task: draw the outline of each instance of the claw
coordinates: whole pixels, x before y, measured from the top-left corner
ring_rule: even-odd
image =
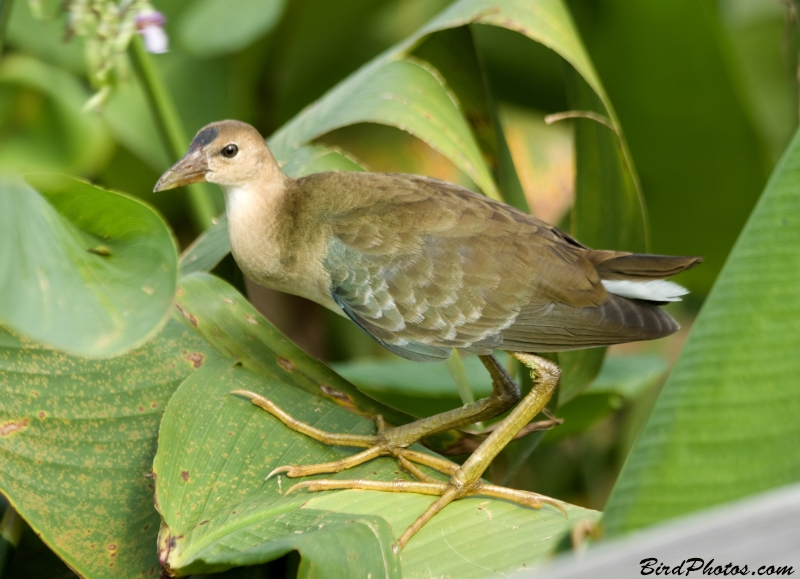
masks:
[[[295,484],[291,487],[284,493],[284,497],[289,494],[296,490],[303,488],[306,488],[311,487],[314,481],[305,481],[307,482],[303,482],[297,483]]]
[[[267,481],[272,477],[277,474],[283,473],[287,473],[287,476],[293,476],[289,473],[296,467],[290,466],[282,466],[277,468],[270,472],[264,480]]]
[[[246,390],[237,390],[239,389],[228,392],[229,395],[236,395],[240,396],[245,397],[252,401],[254,399],[260,397],[256,393]]]
[[[552,498],[544,496],[539,496],[538,498],[541,503],[549,504],[557,509],[568,519],[568,514],[562,502]]]

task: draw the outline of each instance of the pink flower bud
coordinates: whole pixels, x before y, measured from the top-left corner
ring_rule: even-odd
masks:
[[[136,18],[136,30],[142,35],[145,47],[148,52],[155,54],[160,54],[168,52],[168,38],[163,28],[166,20],[163,14],[157,11],[141,12]]]

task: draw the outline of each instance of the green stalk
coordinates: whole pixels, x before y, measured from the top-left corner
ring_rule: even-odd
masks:
[[[1,55],[5,42],[6,30],[12,7],[13,0],[0,0],[0,53]]]
[[[460,354],[457,350],[453,350],[451,357],[447,360],[446,365],[448,370],[456,385],[456,387],[463,404],[466,405],[475,402],[474,395],[471,390],[463,364]]]
[[[0,577],[2,577],[13,552],[19,544],[24,526],[24,522],[12,506],[8,505],[0,523]]]
[[[146,94],[155,121],[165,146],[174,162],[180,159],[188,148],[189,141],[179,115],[163,80],[156,69],[151,56],[146,51],[141,38],[136,34],[131,43],[131,58]],[[192,220],[199,233],[210,227],[221,210],[210,187],[204,184],[188,185],[188,198]]]

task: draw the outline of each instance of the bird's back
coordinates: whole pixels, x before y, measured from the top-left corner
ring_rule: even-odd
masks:
[[[322,264],[330,276],[330,294],[348,316],[389,349],[410,359],[427,360],[446,358],[453,347],[484,354],[496,348],[520,351],[557,351],[657,338],[673,333],[679,325],[658,306],[677,285],[656,281],[694,265],[699,259],[640,255],[589,249],[557,229],[511,207],[439,180],[409,175],[362,173],[321,173],[297,180],[331,234]],[[630,299],[623,296],[632,295],[645,299]]]

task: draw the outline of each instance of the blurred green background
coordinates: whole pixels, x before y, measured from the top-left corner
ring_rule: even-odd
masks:
[[[708,292],[797,123],[798,25],[795,1],[761,0],[568,0],[568,4],[625,132],[647,203],[653,253],[703,255],[703,265],[677,278],[693,293],[673,310],[685,330],[659,343],[612,348],[612,354],[647,354],[674,361],[693,318]],[[208,122],[230,117],[250,122],[266,137],[358,67],[410,34],[450,3],[446,0],[238,0],[236,12],[227,9],[230,0],[154,0],[153,7],[165,14],[171,51],[153,58],[176,103],[184,127],[191,134]],[[175,160],[160,135],[133,70],[122,66],[108,102],[97,113],[82,110],[92,94],[81,39],[66,40],[62,2],[15,0],[7,30],[0,70],[0,169],[64,171],[139,196],[158,207],[171,224],[183,248],[199,234],[189,215],[184,191],[151,194],[157,177]],[[518,174],[533,212],[551,223],[565,223],[573,193],[574,163],[571,123],[545,124],[544,116],[568,109],[562,64],[555,54],[511,31],[475,25],[474,32]],[[621,464],[651,406],[664,371],[655,363],[633,396],[606,401],[616,411],[579,436],[557,436],[536,448],[535,468],[514,461],[528,454],[520,441],[495,464],[491,478],[601,510]],[[261,289],[243,279],[230,256],[214,271],[239,287],[284,332],[311,353],[327,361],[348,365],[361,357],[386,355],[348,322],[306,301]],[[384,126],[357,125],[326,134],[320,142],[342,148],[371,170],[422,173],[474,187],[470,180],[444,157],[404,132]],[[586,420],[591,407],[571,409]],[[19,549],[17,558],[35,557],[30,549]],[[38,7],[44,18],[35,18],[30,6]]]

